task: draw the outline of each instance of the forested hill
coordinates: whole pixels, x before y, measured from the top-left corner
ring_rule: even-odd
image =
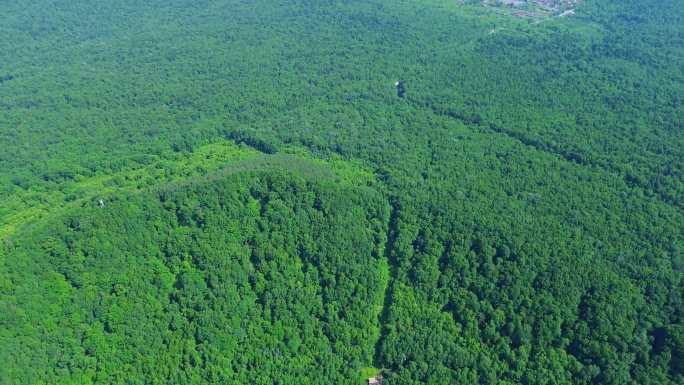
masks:
[[[129,1],[39,0],[0,4],[0,255],[0,384],[362,384],[365,378],[382,372],[383,384],[684,384],[684,9],[678,1],[582,0],[565,16],[531,17],[531,1],[514,8],[491,1],[260,1],[213,0]]]

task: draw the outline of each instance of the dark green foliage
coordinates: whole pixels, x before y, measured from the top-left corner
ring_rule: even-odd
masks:
[[[237,143],[244,143],[264,153],[269,154],[275,154],[278,149],[276,145],[267,141],[261,139],[256,136],[254,132],[238,131],[234,131],[229,133],[228,133],[227,137]]]

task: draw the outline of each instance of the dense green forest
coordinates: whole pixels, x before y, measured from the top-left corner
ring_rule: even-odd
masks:
[[[362,384],[365,377],[381,373],[384,384],[684,384],[684,8],[679,0],[586,0],[575,6],[573,15],[535,21],[502,13],[474,1],[201,0],[21,1],[0,3],[0,329],[0,384]]]

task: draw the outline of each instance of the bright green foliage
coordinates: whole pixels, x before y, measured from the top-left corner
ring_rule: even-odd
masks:
[[[105,175],[85,177],[80,176],[60,189],[50,189],[47,193],[37,194],[32,191],[18,190],[4,202],[0,218],[0,236],[6,236],[28,221],[47,215],[53,214],[61,209],[73,207],[86,201],[96,201],[108,194],[124,191],[143,190],[150,187],[172,181],[185,180],[190,178],[203,176],[221,169],[228,163],[251,161],[265,156],[252,148],[236,145],[232,142],[222,140],[203,146],[191,153],[167,153],[160,157],[150,156],[141,164],[135,163],[129,167]]]
[[[370,338],[379,321],[372,309],[381,304],[382,283],[376,279],[380,272],[388,208],[379,195],[367,189],[302,176],[297,173],[275,170],[245,172],[167,191],[145,194],[127,194],[110,199],[104,208],[90,203],[72,214],[47,223],[31,233],[32,240],[8,248],[14,259],[6,265],[10,288],[3,290],[0,358],[6,363],[0,371],[2,382],[92,383],[232,383],[279,384],[313,384],[319,381],[356,384],[358,368],[371,364],[375,341]]]
[[[0,12],[0,197],[0,384],[355,384],[380,369],[387,384],[654,384],[684,384],[684,8],[679,0],[584,0],[571,17],[545,19],[540,23],[499,14],[471,1],[362,1],[114,0],[95,4],[82,0],[5,1]],[[405,91],[398,97],[397,79]]]

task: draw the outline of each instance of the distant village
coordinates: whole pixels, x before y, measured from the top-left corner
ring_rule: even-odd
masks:
[[[553,17],[569,17],[575,15],[575,7],[583,0],[456,0],[461,4],[480,5],[501,14],[522,18],[528,18],[537,21]]]

